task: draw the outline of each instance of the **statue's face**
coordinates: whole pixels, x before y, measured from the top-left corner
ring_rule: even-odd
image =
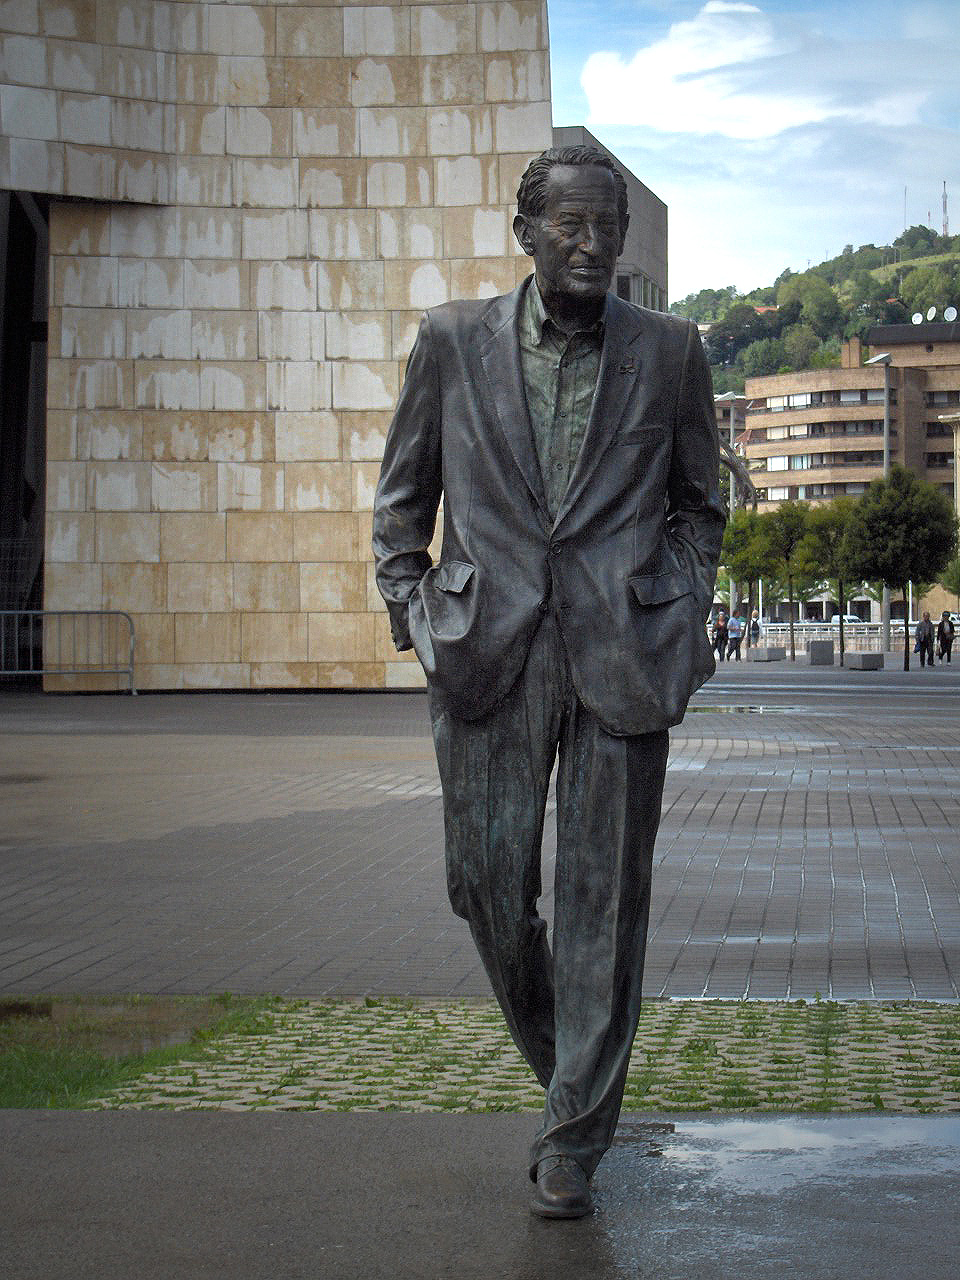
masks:
[[[623,248],[614,178],[610,171],[600,166],[558,165],[549,172],[544,209],[540,215],[530,218],[517,218],[516,228],[521,247],[534,258],[537,282],[543,298],[562,296],[570,301],[588,304],[602,299],[610,288],[617,259]]]

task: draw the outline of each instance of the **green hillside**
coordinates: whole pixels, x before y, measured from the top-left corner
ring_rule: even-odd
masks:
[[[888,246],[846,246],[843,253],[797,274],[787,269],[772,284],[741,295],[734,287],[700,290],[671,305],[670,311],[710,326],[704,340],[717,392],[742,390],[745,377],[839,364],[840,344],[846,338],[861,335],[877,324],[908,323],[912,314],[960,304],[960,236],[941,236],[927,227],[912,226]]]

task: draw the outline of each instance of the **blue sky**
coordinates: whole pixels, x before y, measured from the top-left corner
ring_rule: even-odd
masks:
[[[743,291],[772,282],[786,266],[796,271],[841,252],[845,244],[889,243],[903,230],[906,187],[906,226],[921,222],[941,230],[943,181],[947,183],[951,233],[960,233],[960,6],[956,0],[785,3],[780,0],[681,0],[648,3],[641,0],[548,0],[555,124],[584,124],[670,207],[669,299],[703,288],[733,284]]]

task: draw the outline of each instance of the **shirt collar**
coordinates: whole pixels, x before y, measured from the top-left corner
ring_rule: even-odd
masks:
[[[542,345],[544,325],[549,324],[552,330],[559,335],[561,331],[554,324],[546,310],[534,275],[530,276],[530,281],[524,301],[524,317],[529,335],[536,347]],[[586,329],[577,331],[571,337],[578,335],[595,336],[602,343],[607,305],[606,300],[601,315],[593,325]]]

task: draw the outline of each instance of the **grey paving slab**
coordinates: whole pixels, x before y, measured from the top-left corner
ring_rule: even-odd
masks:
[[[158,695],[75,697],[0,694],[0,991],[258,991],[308,995],[484,995],[489,991],[467,931],[446,905],[439,789],[423,694]],[[838,997],[956,999],[960,982],[960,670],[859,672],[737,664],[725,667],[696,697],[685,723],[674,731],[657,853],[645,989],[650,995],[781,998]],[[555,832],[551,805],[546,828],[544,913],[549,917]]]
[[[648,1278],[652,1280],[771,1280],[788,1275],[818,1280],[867,1275],[877,1280],[946,1280],[955,1277],[960,1230],[955,1209],[960,1190],[960,1118],[674,1120],[671,1133],[653,1117],[624,1116],[614,1145],[595,1176],[595,1214],[576,1222],[545,1222],[529,1215],[525,1158],[532,1116],[286,1115],[0,1112],[0,1176],[4,1185],[3,1272],[6,1280],[168,1280],[171,1276],[239,1280],[439,1280]]]

